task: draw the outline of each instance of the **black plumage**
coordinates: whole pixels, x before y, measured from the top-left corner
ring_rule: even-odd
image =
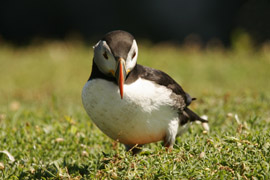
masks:
[[[124,31],[118,30],[107,33],[102,39],[103,41],[107,41],[106,42],[110,48],[112,53],[114,56],[114,57],[118,58],[120,57],[126,59],[129,51],[133,42],[134,38],[130,33]]]

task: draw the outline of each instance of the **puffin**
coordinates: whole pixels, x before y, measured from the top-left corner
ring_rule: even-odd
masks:
[[[172,149],[177,136],[180,136],[189,126],[192,122],[197,121],[208,125],[208,120],[202,118],[194,112],[188,106],[197,98],[193,98],[187,93],[183,89],[176,81],[163,71],[137,64],[138,48],[135,38],[128,32],[121,30],[117,30],[107,33],[94,47],[94,54],[91,74],[82,91],[82,103],[86,112],[94,123],[101,131],[114,140],[119,142],[125,145],[126,150],[136,154],[140,152],[143,145],[154,142],[163,141],[164,146],[169,149]]]

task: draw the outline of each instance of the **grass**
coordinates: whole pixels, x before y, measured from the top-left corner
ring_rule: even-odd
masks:
[[[257,50],[237,43],[230,51],[220,48],[212,48],[200,49],[195,46],[189,47],[175,47],[171,45],[161,45],[149,46],[139,41],[139,63],[163,70],[168,73],[182,85],[187,92],[199,99],[190,106],[199,114],[208,116],[211,129],[210,133],[204,133],[200,125],[195,124],[182,136],[178,138],[173,152],[167,152],[160,143],[155,143],[145,146],[142,153],[136,156],[126,153],[122,145],[109,139],[93,125],[82,106],[80,96],[82,88],[90,73],[92,57],[92,48],[77,42],[49,42],[42,44],[18,48],[5,44],[0,44],[0,151],[6,150],[14,157],[15,161],[10,160],[6,154],[0,152],[0,179],[270,179],[270,124],[270,50],[269,45]]]

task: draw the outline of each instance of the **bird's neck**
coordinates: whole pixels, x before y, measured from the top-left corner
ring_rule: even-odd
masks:
[[[115,78],[108,76],[101,72],[93,60],[92,67],[92,71],[90,76],[88,80],[89,81],[93,79],[97,79],[98,78],[103,79],[117,83],[114,81],[116,81]]]
[[[139,68],[140,66],[136,63],[135,67],[134,67],[130,73],[128,75],[126,79],[125,84],[130,84],[136,81],[139,77],[139,72],[140,74]]]

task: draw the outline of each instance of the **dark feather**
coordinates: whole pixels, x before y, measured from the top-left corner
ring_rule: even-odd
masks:
[[[188,118],[191,122],[195,121],[199,121],[203,123],[207,123],[209,121],[204,119],[203,119],[195,113],[188,108],[186,107],[184,110],[184,116],[188,117]]]
[[[117,58],[121,57],[125,59],[126,59],[132,45],[134,38],[130,33],[124,31],[118,30],[114,31],[112,31],[106,34],[102,39],[102,40],[106,41],[106,42],[110,48],[113,55]]]
[[[190,105],[192,101],[196,100],[196,98],[192,98],[187,92],[186,95],[186,106],[189,106]]]

